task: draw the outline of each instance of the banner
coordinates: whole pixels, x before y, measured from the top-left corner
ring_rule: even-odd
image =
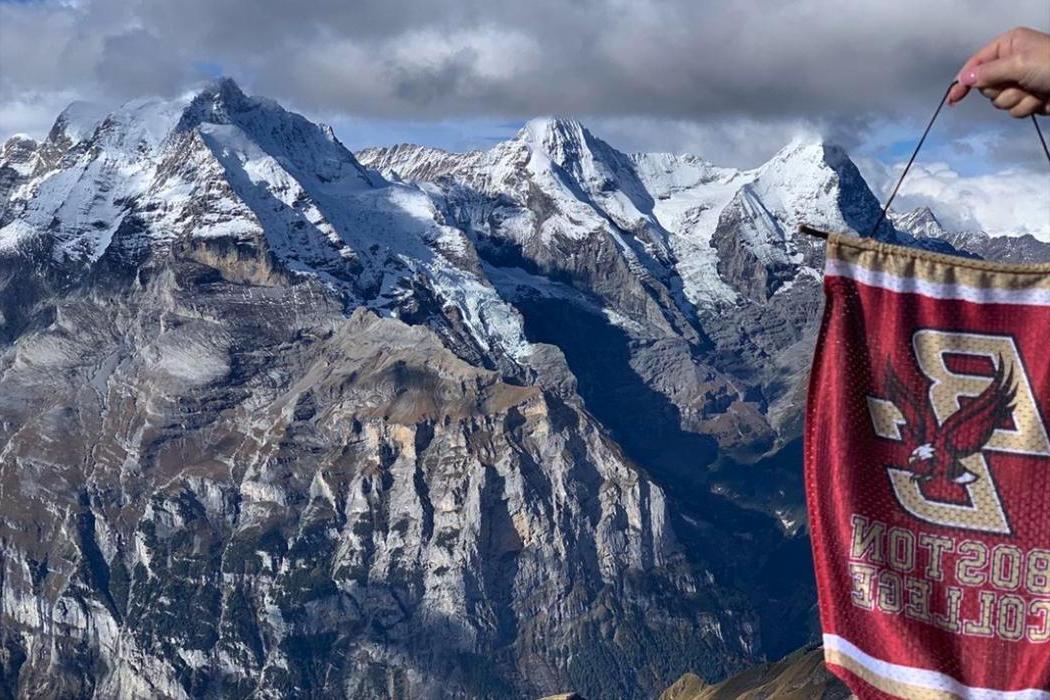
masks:
[[[810,380],[805,436],[806,488],[826,663],[861,698],[1050,700],[1050,301],[1050,265],[1013,266],[929,253],[853,237],[829,236],[825,280],[826,305]]]

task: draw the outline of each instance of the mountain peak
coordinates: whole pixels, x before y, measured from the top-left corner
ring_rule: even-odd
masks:
[[[765,202],[780,203],[782,210],[793,212],[792,224],[800,221],[834,230],[870,231],[878,218],[881,206],[844,148],[816,136],[796,137],[766,163],[757,169],[756,188]],[[879,231],[880,235],[893,239],[892,227],[884,223]]]
[[[254,106],[256,101],[246,95],[232,78],[221,77],[210,81],[194,92],[190,93],[191,98],[178,125],[179,130],[189,129],[203,122],[220,123],[228,123],[232,115]]]
[[[834,180],[853,164],[842,147],[826,143],[819,138],[805,137],[792,140],[757,170],[761,178],[773,184],[777,189],[801,187],[808,190],[820,190],[819,182]]]
[[[605,171],[599,179],[607,179],[611,172],[624,169],[629,158],[590,132],[578,119],[549,116],[530,119],[519,132],[515,140],[527,146],[534,154],[538,153],[570,172],[587,177],[595,174],[582,172],[598,170]]]
[[[607,212],[615,219],[620,219],[628,226],[644,217],[644,212],[651,210],[652,202],[637,174],[630,158],[593,134],[577,119],[548,116],[530,120],[520,131],[516,141],[526,146],[531,153],[531,166],[544,172],[552,163],[573,182],[570,187],[577,186],[594,197],[606,198],[609,193],[618,192],[624,197],[612,197],[616,202],[607,203],[615,212]]]
[[[24,134],[15,134],[5,141],[0,147],[0,164],[6,167],[14,169],[22,175],[27,175],[32,169],[32,162],[39,146],[38,142]]]
[[[208,81],[192,93],[194,96],[191,104],[207,102],[235,109],[248,105],[253,105],[261,101],[247,95],[233,78],[223,76]]]
[[[26,133],[15,133],[8,138],[2,145],[2,149],[15,148],[36,147],[39,143]]]
[[[931,209],[927,206],[921,206],[901,214],[891,214],[890,217],[895,225],[900,229],[915,236],[925,238],[936,238],[943,237],[946,233],[942,224]]]
[[[226,76],[219,76],[208,81],[203,84],[202,88],[198,90],[198,94],[219,94],[236,95],[244,98],[244,94],[240,87],[233,78]]]
[[[586,132],[585,127],[577,119],[552,115],[547,115],[533,118],[527,121],[521,132],[542,138],[554,134],[575,136]]]
[[[551,116],[530,119],[518,133],[517,140],[525,143],[534,149],[548,154],[554,161],[562,163],[565,156],[575,153],[580,153],[589,149],[589,143],[596,140],[590,132],[576,119]]]
[[[47,139],[53,142],[65,138],[73,143],[77,143],[91,136],[100,122],[104,119],[109,110],[102,104],[86,101],[77,100],[69,104],[57,117]]]
[[[921,206],[912,210],[909,214],[912,217],[917,220],[935,222],[939,224],[939,220],[929,206]]]
[[[794,163],[815,165],[819,166],[823,164],[834,170],[838,170],[850,160],[847,152],[843,147],[827,141],[816,135],[801,135],[795,137],[772,157],[768,163]]]

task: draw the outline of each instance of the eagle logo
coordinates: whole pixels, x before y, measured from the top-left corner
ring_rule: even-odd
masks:
[[[987,387],[977,396],[964,403],[940,425],[927,396],[917,396],[911,392],[889,362],[886,366],[885,383],[887,397],[900,411],[905,423],[900,429],[901,438],[909,450],[908,466],[913,482],[949,481],[963,486],[976,481],[979,477],[962,465],[964,459],[983,450],[997,428],[1012,417],[1017,393],[1017,386],[1012,369],[1008,372],[1004,361],[1000,355],[995,373]]]

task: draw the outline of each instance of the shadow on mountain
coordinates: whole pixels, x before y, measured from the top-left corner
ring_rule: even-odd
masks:
[[[716,492],[729,498],[739,505],[771,515],[777,515],[786,530],[795,533],[805,522],[805,497],[802,465],[803,461],[802,438],[796,438],[771,455],[750,463],[738,461],[724,454],[720,456],[711,470],[711,486]]]
[[[770,659],[777,659],[804,644],[812,635],[808,622],[816,603],[808,538],[786,536],[775,518],[759,510],[739,505],[729,498],[711,492],[710,467],[718,455],[717,443],[711,437],[681,430],[679,409],[661,394],[648,387],[630,365],[631,349],[629,336],[600,315],[564,300],[532,298],[516,300],[516,306],[523,315],[529,341],[558,345],[578,381],[578,390],[588,409],[620,445],[627,455],[665,490],[675,521],[675,530],[697,572],[709,569],[723,584],[740,591],[761,618],[762,650]],[[796,470],[801,473],[801,451],[795,446],[765,460],[771,471]]]
[[[550,343],[560,348],[578,381],[579,391],[588,409],[613,435],[629,456],[656,476],[674,477],[679,486],[706,490],[707,473],[705,467],[715,459],[718,449],[714,438],[681,430],[678,408],[663,395],[649,388],[630,365],[630,339],[623,330],[608,323],[604,317],[563,300],[531,299],[518,301],[516,305],[525,318],[525,330],[530,342]]]

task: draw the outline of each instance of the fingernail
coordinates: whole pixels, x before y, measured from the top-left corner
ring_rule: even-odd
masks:
[[[960,82],[964,85],[968,86],[972,86],[976,84],[977,80],[976,72],[973,70],[971,70],[966,72],[960,76]]]

